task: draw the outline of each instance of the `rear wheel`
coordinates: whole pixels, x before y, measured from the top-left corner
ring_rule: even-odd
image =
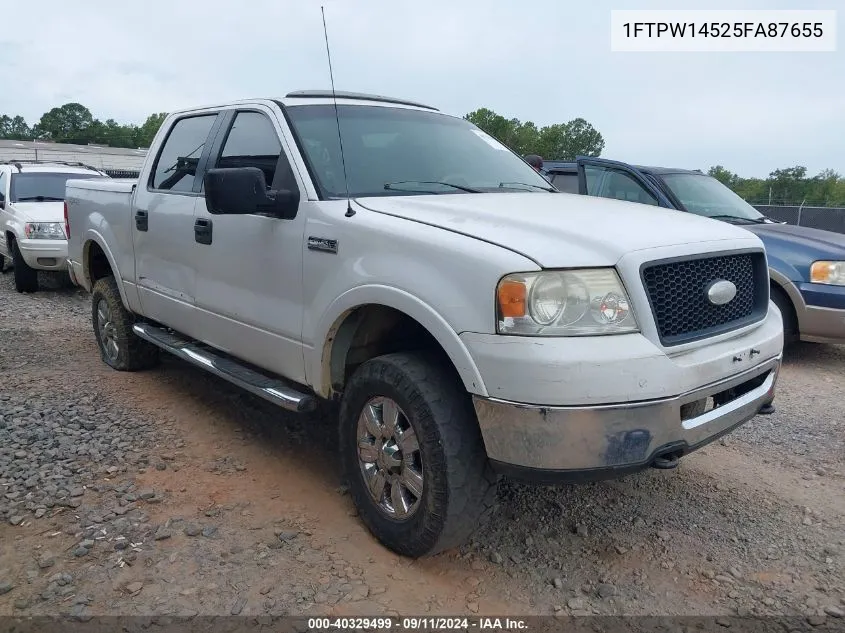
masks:
[[[1,253],[0,255],[0,273],[4,273],[5,271],[5,258]]]
[[[779,309],[782,315],[784,332],[784,339],[786,343],[791,343],[797,341],[799,336],[796,314],[792,303],[784,291],[778,287],[772,285],[770,293],[771,299]]]
[[[378,357],[361,365],[350,379],[345,389],[340,412],[340,450],[352,497],[363,521],[379,541],[398,554],[414,557],[432,554],[459,545],[476,529],[495,501],[496,477],[491,473],[471,401],[451,368],[427,355],[400,353]]]
[[[32,268],[27,265],[23,258],[15,239],[10,239],[10,249],[12,253],[12,257],[14,270],[14,278],[16,290],[20,293],[36,293],[39,287],[37,270]]]
[[[122,371],[134,371],[149,368],[156,365],[159,360],[159,348],[136,336],[132,330],[136,317],[124,307],[114,277],[109,276],[96,281],[93,287],[92,298],[92,319],[95,335],[103,360],[112,367]]]

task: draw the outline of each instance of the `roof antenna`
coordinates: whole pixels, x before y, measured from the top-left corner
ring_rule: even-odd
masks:
[[[338,135],[339,144],[342,164],[344,177],[344,182],[346,190],[347,206],[345,217],[350,217],[354,216],[356,212],[352,209],[349,193],[349,187],[344,155],[339,117],[335,88],[333,76],[330,52],[326,26],[324,7],[321,5],[321,10],[327,54],[331,85]]]

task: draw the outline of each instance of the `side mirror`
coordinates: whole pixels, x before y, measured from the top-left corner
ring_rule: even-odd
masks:
[[[204,177],[205,196],[207,210],[212,214],[266,214],[285,219],[295,218],[299,202],[299,192],[288,190],[268,190],[263,171],[255,167],[239,167],[237,168],[218,168],[209,170]]]

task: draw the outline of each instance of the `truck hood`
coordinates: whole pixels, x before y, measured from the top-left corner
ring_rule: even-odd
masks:
[[[29,222],[64,222],[64,204],[60,201],[45,201],[43,202],[16,202],[12,203],[17,211],[23,215],[23,220]]]
[[[776,244],[783,249],[793,251],[803,251],[817,259],[845,259],[845,235],[833,232],[807,227],[776,223],[770,224],[750,225],[746,227],[760,237],[767,246]]]
[[[753,236],[743,228],[691,214],[630,202],[562,193],[491,193],[487,194],[455,194],[376,197],[355,199],[357,203],[366,209],[442,228],[495,244],[524,255],[543,267],[576,266],[612,266],[625,254],[633,251],[698,242],[726,240],[747,240]]]

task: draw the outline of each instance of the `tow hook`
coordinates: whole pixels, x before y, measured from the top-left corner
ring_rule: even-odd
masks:
[[[677,467],[679,462],[679,456],[676,454],[666,454],[668,455],[657,456],[652,463],[652,467],[658,469],[673,469]]]

